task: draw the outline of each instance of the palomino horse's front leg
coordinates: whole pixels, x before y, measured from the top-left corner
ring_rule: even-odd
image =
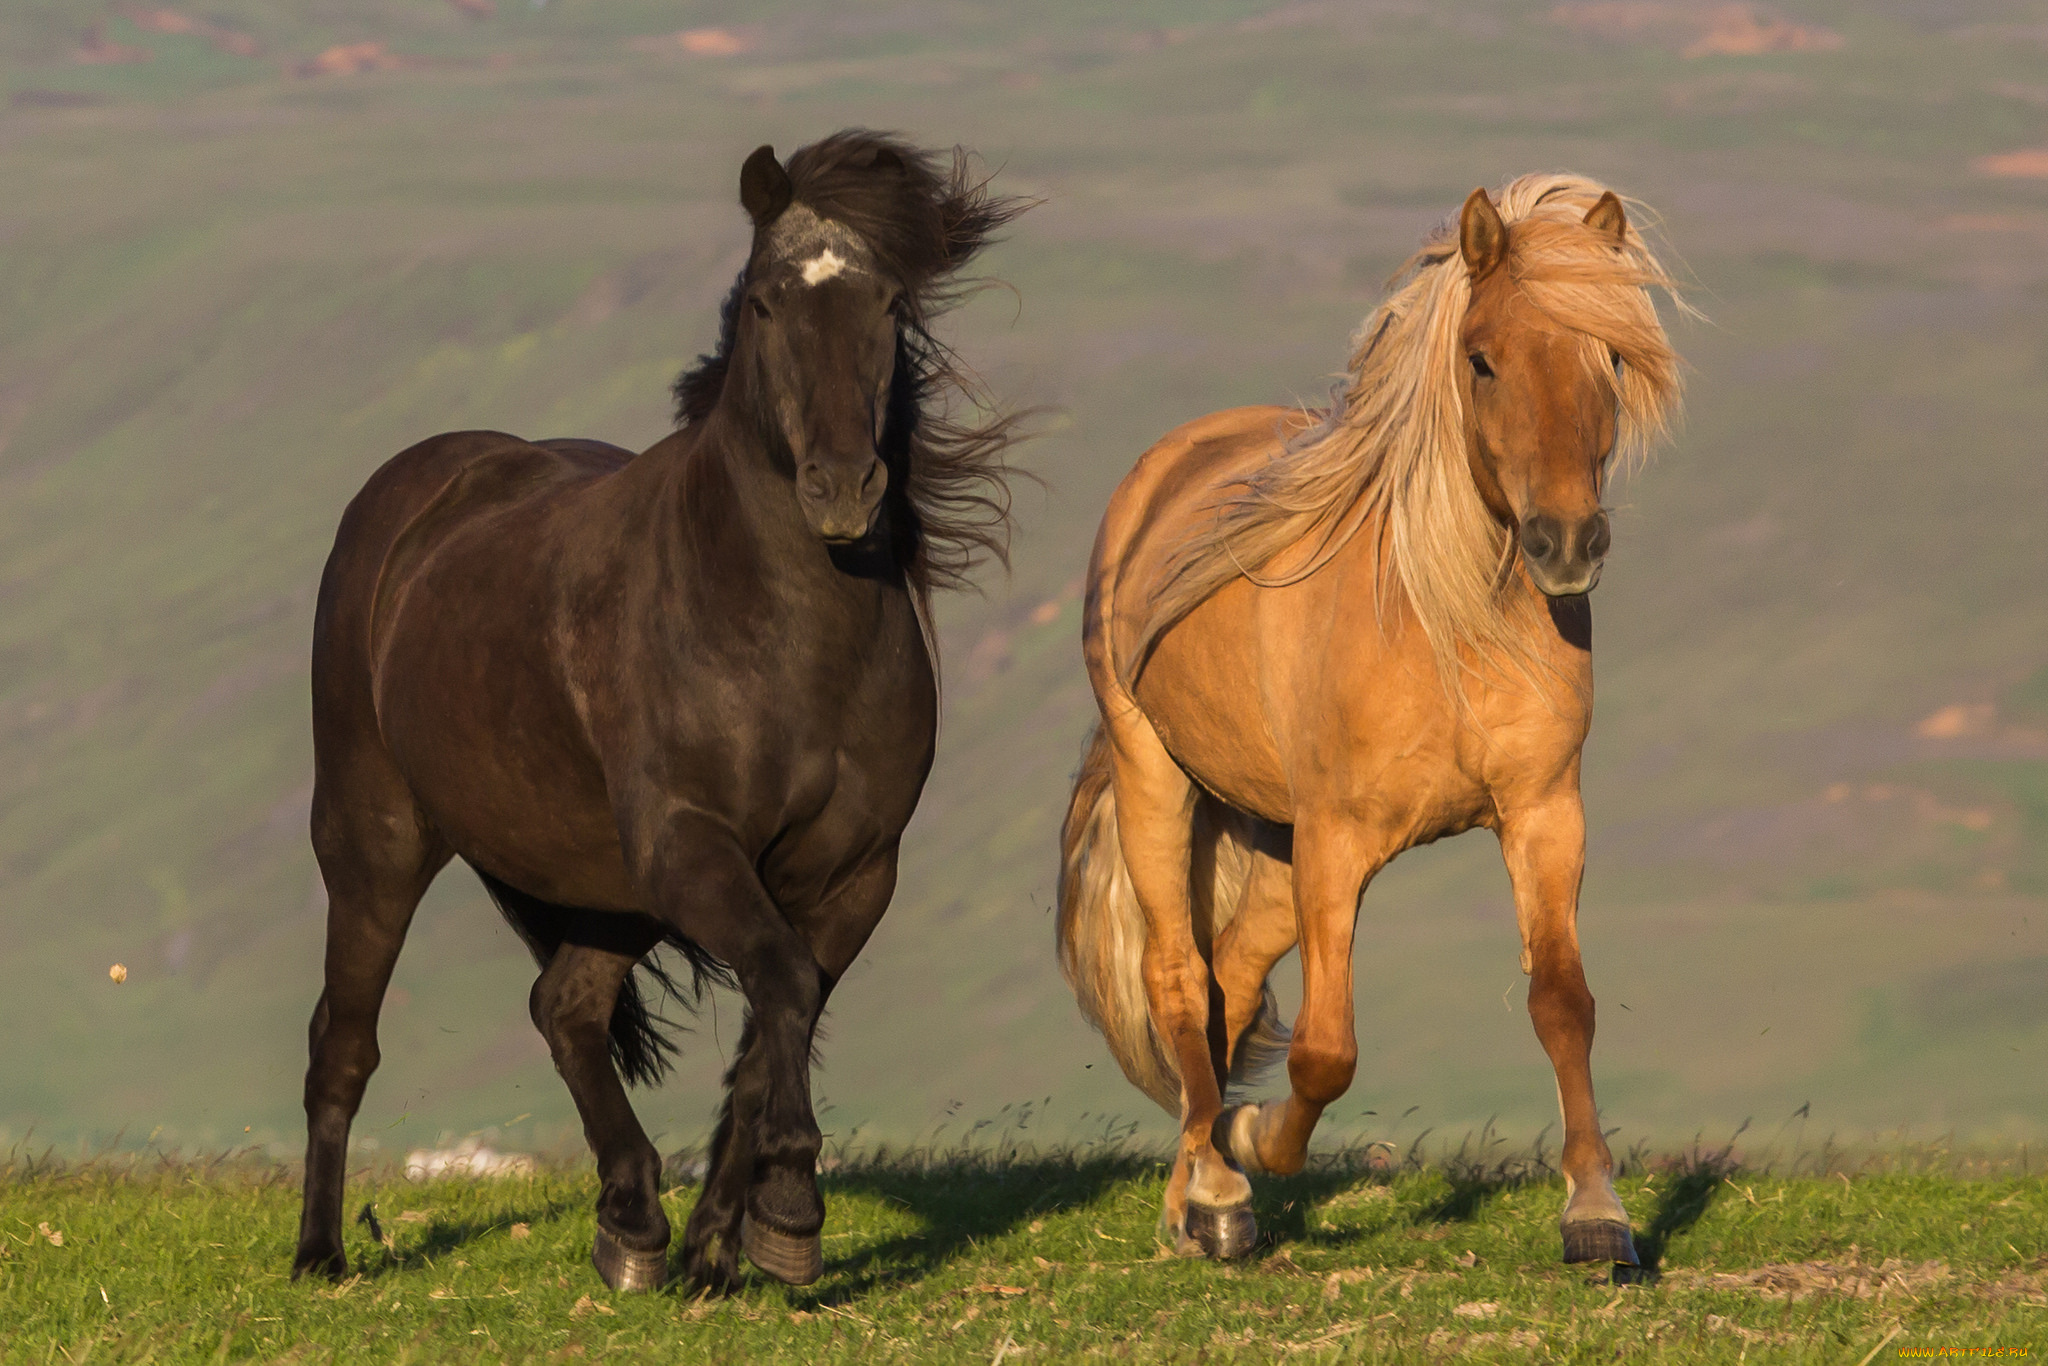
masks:
[[[1365,881],[1382,860],[1373,858],[1363,827],[1349,818],[1335,816],[1307,818],[1295,826],[1293,884],[1304,994],[1288,1054],[1289,1095],[1281,1100],[1234,1108],[1225,1122],[1230,1150],[1246,1170],[1290,1174],[1302,1169],[1314,1128],[1325,1108],[1345,1093],[1355,1074],[1357,1056],[1353,1004],[1352,949],[1358,903]]]
[[[1628,1217],[1612,1185],[1612,1155],[1602,1135],[1590,1072],[1590,1049],[1594,1033],[1595,1003],[1585,981],[1576,929],[1577,902],[1583,873],[1585,840],[1583,808],[1575,791],[1528,810],[1502,813],[1500,839],[1514,890],[1525,972],[1532,975],[1527,1006],[1537,1035],[1554,1067],[1565,1132],[1562,1163],[1569,1194],[1561,1222],[1564,1261],[1637,1263]]]
[[[1247,1178],[1213,1143],[1213,1129],[1223,1103],[1209,1038],[1210,974],[1194,935],[1190,894],[1192,822],[1196,790],[1136,706],[1128,706],[1105,720],[1111,740],[1119,842],[1147,927],[1141,968],[1152,1019],[1173,1055],[1182,1085],[1182,1125],[1176,1161],[1166,1192],[1162,1234],[1179,1252],[1201,1251],[1219,1259],[1248,1255],[1258,1239]]]

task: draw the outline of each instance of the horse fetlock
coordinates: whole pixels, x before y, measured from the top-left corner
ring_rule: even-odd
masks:
[[[337,1281],[343,1279],[347,1273],[346,1256],[338,1240],[320,1239],[301,1243],[295,1254],[291,1279],[296,1280],[308,1275],[318,1276]]]
[[[1628,1215],[1609,1178],[1603,1171],[1580,1179],[1567,1176],[1568,1196],[1561,1222],[1566,1224],[1601,1220],[1618,1222],[1625,1227],[1628,1223]]]
[[[1186,1198],[1190,1208],[1199,1205],[1217,1209],[1247,1204],[1251,1194],[1250,1183],[1244,1172],[1216,1155],[1204,1159],[1197,1159],[1187,1186]]]
[[[749,1191],[745,1201],[747,1215],[782,1232],[806,1236],[814,1235],[824,1222],[824,1205],[813,1174],[808,1170],[794,1170],[784,1165],[766,1168]]]

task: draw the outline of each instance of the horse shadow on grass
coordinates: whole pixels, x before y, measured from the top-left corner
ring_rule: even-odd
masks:
[[[364,1205],[354,1222],[366,1231],[374,1247],[357,1257],[351,1273],[370,1279],[428,1269],[438,1260],[493,1233],[506,1233],[516,1224],[534,1225],[550,1222],[584,1208],[580,1203],[556,1198],[474,1217],[452,1218],[430,1215],[425,1229],[417,1238],[409,1236],[400,1244],[392,1225],[410,1226],[410,1221],[379,1218],[374,1201]]]
[[[870,1161],[842,1168],[823,1177],[826,1194],[864,1194],[903,1209],[917,1218],[920,1228],[883,1239],[842,1260],[832,1259],[827,1244],[828,1266],[839,1274],[822,1286],[796,1293],[820,1306],[837,1306],[879,1289],[915,1283],[944,1267],[968,1246],[1008,1235],[1040,1218],[1091,1205],[1118,1186],[1159,1178],[1168,1164],[1154,1155],[1110,1149],[1094,1153],[1008,1154],[998,1157],[969,1155],[911,1162]]]

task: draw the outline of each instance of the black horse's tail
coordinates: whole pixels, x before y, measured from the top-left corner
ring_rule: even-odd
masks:
[[[628,1085],[657,1084],[671,1069],[677,1046],[672,1035],[683,1026],[656,1012],[664,996],[695,1011],[707,985],[734,985],[730,971],[697,944],[663,926],[660,940],[680,954],[691,970],[686,988],[652,952],[622,982],[609,1024],[611,1059]],[[612,937],[604,932],[630,913],[589,910],[548,902],[511,886],[471,864],[498,908],[544,970],[564,941],[599,943]]]

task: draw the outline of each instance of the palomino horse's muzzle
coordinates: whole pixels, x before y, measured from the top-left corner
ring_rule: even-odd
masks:
[[[870,456],[864,466],[855,461],[808,461],[797,471],[796,486],[804,517],[812,532],[829,543],[841,544],[862,540],[871,530],[889,480],[887,468],[879,458]]]
[[[1596,511],[1592,516],[1569,523],[1547,514],[1535,513],[1524,519],[1519,530],[1519,546],[1531,577],[1538,589],[1552,598],[1582,595],[1596,587],[1612,538],[1608,515]]]

